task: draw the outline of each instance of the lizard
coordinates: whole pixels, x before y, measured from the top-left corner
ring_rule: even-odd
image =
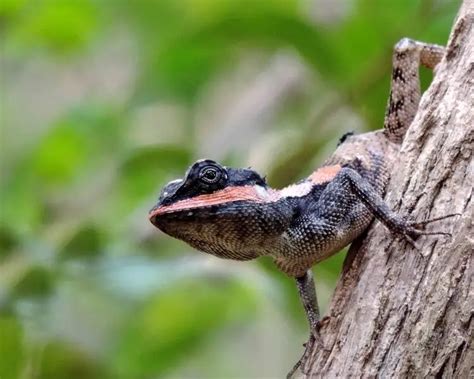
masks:
[[[416,114],[421,95],[419,76],[420,64],[434,70],[444,55],[445,47],[404,38],[393,47],[390,93],[386,109],[383,129],[361,134],[348,133],[342,137],[334,153],[317,169],[306,178],[283,189],[274,189],[267,184],[266,179],[252,169],[231,168],[209,159],[200,159],[190,166],[183,178],[169,182],[162,190],[157,203],[148,213],[151,223],[166,234],[183,241],[196,249],[221,258],[243,261],[269,255],[281,271],[295,279],[298,292],[309,324],[310,334],[304,353],[287,376],[290,377],[303,365],[315,343],[325,347],[319,332],[320,315],[311,267],[347,246],[364,232],[375,218],[384,224],[390,232],[403,238],[416,247],[415,239],[423,235],[448,234],[424,229],[427,224],[452,215],[416,222],[394,212],[383,199],[391,172],[394,168],[404,136]]]

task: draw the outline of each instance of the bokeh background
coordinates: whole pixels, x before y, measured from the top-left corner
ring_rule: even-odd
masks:
[[[308,327],[292,280],[275,270],[270,260],[236,263],[207,256],[162,234],[150,225],[146,217],[164,183],[181,175],[195,159],[209,157],[233,166],[250,166],[267,176],[269,183],[279,188],[307,175],[334,149],[343,132],[381,128],[389,87],[391,48],[403,36],[444,44],[459,4],[451,0],[155,0],[0,0],[1,73],[0,378],[249,378],[282,377],[301,354]],[[321,307],[326,310],[345,255],[341,253],[314,268]],[[424,86],[429,82],[431,73],[422,71]]]

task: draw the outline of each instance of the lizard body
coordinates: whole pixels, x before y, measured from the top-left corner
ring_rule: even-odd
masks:
[[[424,234],[443,234],[425,232],[421,226],[427,223],[413,223],[392,211],[384,201],[383,197],[400,148],[400,143],[416,113],[420,97],[418,70],[420,63],[433,69],[444,55],[444,47],[403,39],[394,48],[390,98],[388,103],[383,130],[357,135],[350,134],[343,137],[334,153],[316,170],[304,180],[279,190],[269,187],[264,179],[254,170],[229,168],[210,160],[199,160],[189,168],[184,178],[168,183],[163,190],[156,206],[150,211],[149,218],[154,225],[169,235],[184,241],[195,248],[222,258],[238,260],[248,260],[264,256],[271,256],[280,270],[296,279],[297,286],[312,332],[304,355],[295,366],[290,375],[301,365],[312,345],[321,341],[318,331],[319,311],[311,270],[312,266],[332,255],[349,244],[365,231],[375,216],[391,231],[404,237],[414,245],[413,239]]]
[[[266,255],[273,257],[279,268],[287,274],[294,277],[302,276],[313,265],[343,248],[364,231],[372,219],[372,214],[358,199],[355,194],[349,194],[344,184],[344,173],[354,171],[370,183],[377,193],[382,194],[389,177],[389,163],[385,157],[394,155],[397,145],[387,140],[380,131],[346,138],[324,165],[302,181],[279,190],[271,189],[259,175],[252,170],[226,168],[211,160],[200,160],[191,167],[183,181],[176,181],[166,187],[159,203],[170,203],[159,206],[153,213],[152,221],[156,226],[173,237],[184,240],[195,248],[220,257],[238,260],[247,260]],[[203,168],[220,170],[220,175],[228,177],[225,182],[195,194],[199,173]],[[339,218],[334,212],[335,203],[342,210]]]

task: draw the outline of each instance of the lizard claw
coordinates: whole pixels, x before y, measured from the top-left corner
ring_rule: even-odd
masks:
[[[439,231],[429,232],[425,231],[425,226],[430,223],[446,219],[447,218],[462,215],[459,213],[454,213],[443,216],[422,221],[408,221],[405,225],[405,229],[402,233],[402,237],[416,250],[421,253],[421,246],[416,243],[415,239],[420,236],[425,235],[442,235],[451,238],[452,234],[448,232],[443,232]]]
[[[451,214],[450,214],[422,221],[417,221],[409,222],[409,225],[415,228],[424,228],[427,224],[438,221],[448,218],[462,215],[462,213],[453,213]],[[452,235],[449,233],[439,233],[442,234],[447,234]]]
[[[316,342],[316,338],[312,332],[311,331],[308,341],[302,345],[305,347],[303,355],[301,357],[286,376],[287,379],[292,379],[294,374],[295,374],[298,369],[303,368],[308,358],[309,354],[312,350],[314,345]]]
[[[315,326],[310,330],[310,335],[308,341],[303,344],[305,348],[303,355],[301,357],[286,376],[287,379],[291,379],[295,373],[299,369],[303,369],[306,362],[309,357],[309,355],[313,350],[315,345],[319,345],[321,350],[325,350],[324,344],[321,336],[319,330],[322,324],[325,321],[326,317],[321,320],[317,322]],[[302,373],[306,374],[305,372]]]
[[[437,231],[429,232],[425,230],[425,226],[433,222],[439,221],[448,218],[461,215],[460,213],[453,213],[455,214],[450,214],[443,216],[422,221],[410,221],[406,223],[405,229],[403,233],[404,238],[414,247],[418,250],[419,248],[413,239],[423,235],[442,235],[452,237],[452,233],[441,231]]]

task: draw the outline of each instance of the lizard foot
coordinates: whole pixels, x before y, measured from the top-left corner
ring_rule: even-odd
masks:
[[[442,235],[452,237],[451,233],[446,232],[438,231],[429,232],[425,230],[425,226],[433,222],[439,221],[448,218],[462,215],[459,213],[454,213],[443,216],[422,221],[408,221],[402,233],[403,238],[405,238],[415,249],[419,251],[421,250],[420,246],[416,243],[415,239],[420,236],[425,235]]]
[[[287,379],[292,379],[297,370],[303,367],[304,367],[305,364],[313,347],[318,339],[312,332],[307,342],[302,345],[306,348],[305,349],[303,354],[301,357],[286,376]]]
[[[286,376],[287,379],[291,379],[298,369],[302,369],[304,366],[310,354],[313,350],[315,345],[319,345],[319,346],[323,351],[325,348],[319,330],[322,324],[325,321],[326,317],[317,323],[315,327],[311,329],[309,338],[307,342],[303,344],[305,348],[303,355],[301,357]],[[308,374],[307,373],[303,371],[304,374]]]

